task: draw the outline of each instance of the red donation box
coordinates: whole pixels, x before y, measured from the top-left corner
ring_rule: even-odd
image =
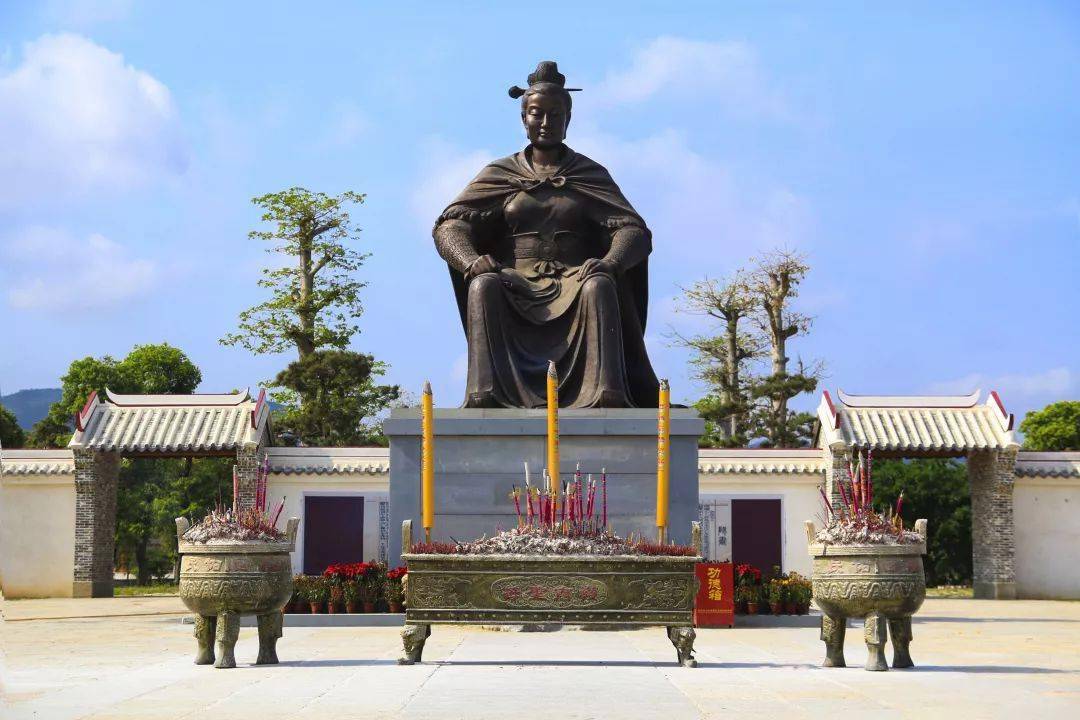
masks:
[[[698,581],[698,587],[693,614],[694,625],[698,627],[732,627],[734,623],[734,583],[732,562],[726,563],[700,563],[695,566],[695,571]]]

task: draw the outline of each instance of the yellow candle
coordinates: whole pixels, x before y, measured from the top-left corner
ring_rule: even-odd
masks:
[[[559,490],[559,446],[558,423],[558,378],[554,361],[549,361],[547,376],[547,465],[549,479],[549,491],[553,497],[557,499]]]
[[[659,540],[664,542],[668,521],[670,465],[669,455],[670,435],[670,392],[668,380],[660,380],[658,414],[657,465],[657,479],[656,522]]]
[[[434,428],[433,407],[433,396],[430,383],[425,381],[422,396],[421,413],[422,447],[421,479],[422,485],[422,522],[425,532],[426,539],[430,541],[431,530],[434,526],[434,472],[433,457],[434,445],[433,432]]]

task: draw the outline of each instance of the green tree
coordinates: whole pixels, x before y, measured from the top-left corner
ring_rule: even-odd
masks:
[[[135,346],[122,361],[118,361],[108,355],[97,358],[89,356],[72,362],[66,374],[61,378],[62,388],[61,399],[51,406],[48,414],[31,429],[30,444],[35,447],[66,447],[73,431],[73,416],[82,409],[91,392],[102,394],[106,388],[120,394],[137,393],[161,394],[193,392],[201,381],[201,372],[182,351],[166,343]]]
[[[874,494],[880,509],[887,505],[894,507],[899,494],[902,490],[905,498],[901,514],[907,527],[912,527],[917,518],[928,519],[928,548],[926,565],[927,585],[954,584],[970,584],[973,578],[970,491],[966,466],[963,462],[951,459],[875,460],[873,468]]]
[[[21,448],[26,440],[24,431],[20,427],[14,414],[6,408],[0,405],[0,449],[5,448],[9,449],[14,448]]]
[[[306,399],[300,404],[283,408],[274,419],[279,434],[287,433],[303,444],[310,445],[349,446],[386,443],[378,424],[373,421],[378,413],[400,397],[401,393],[399,386],[377,384],[376,379],[384,375],[386,366],[369,355],[346,350],[319,350],[293,362],[275,378],[274,383],[289,390]]]
[[[1041,410],[1028,412],[1020,425],[1020,429],[1024,434],[1024,448],[1035,451],[1080,451],[1080,401],[1060,401],[1050,404]]]
[[[693,350],[692,364],[695,377],[705,383],[709,389],[708,394],[696,403],[695,407],[706,421],[706,432],[701,440],[703,445],[717,447],[738,447],[747,444],[748,422],[752,404],[749,394],[748,363],[761,355],[762,345],[758,336],[745,332],[741,326],[754,310],[755,300],[741,271],[724,283],[706,278],[685,289],[679,311],[707,317],[719,325],[721,333],[717,335],[676,336],[678,344]]]
[[[81,409],[92,392],[103,393],[106,387],[119,392],[128,392],[120,374],[117,361],[109,355],[98,358],[88,356],[71,362],[66,374],[61,378],[62,388],[61,398],[50,407],[48,414],[31,429],[30,444],[35,447],[66,447],[73,431],[73,417]]]
[[[125,459],[121,465],[117,513],[117,548],[122,566],[135,570],[138,584],[145,584],[175,568],[177,560],[174,519],[179,516],[198,517],[217,504],[230,502],[232,460],[228,458],[200,458],[196,459]]]
[[[802,255],[780,250],[758,257],[749,270],[741,269],[726,283],[705,279],[684,290],[679,311],[706,316],[715,322],[718,333],[686,337],[676,334],[678,344],[691,349],[695,377],[707,384],[707,393],[695,406],[706,421],[705,445],[735,447],[757,440],[770,447],[805,446],[812,440],[813,414],[791,412],[789,402],[800,394],[814,392],[824,369],[820,361],[807,366],[799,359],[794,370],[789,365],[788,342],[809,332],[813,320],[791,308],[792,301],[798,297],[799,287],[810,269]]]
[[[262,221],[273,224],[273,229],[251,231],[249,237],[273,243],[266,251],[295,259],[292,263],[264,268],[260,286],[271,291],[270,299],[239,313],[239,332],[226,335],[220,342],[226,345],[239,345],[255,353],[279,353],[295,347],[301,360],[319,348],[345,349],[358,328],[354,320],[363,312],[359,292],[366,285],[352,276],[368,257],[346,246],[347,242],[358,240],[360,230],[350,220],[348,205],[363,203],[364,195],[349,191],[335,197],[297,187],[253,198],[253,203],[263,208]]]
[[[216,496],[208,492],[206,483],[196,483],[189,488],[192,463],[182,460],[148,459],[127,459],[121,464],[117,500],[117,550],[128,566],[136,565],[139,581],[144,583],[168,567],[175,554],[173,542],[174,527],[172,510],[185,504],[180,501],[186,497],[203,509],[213,505]],[[121,394],[188,394],[194,392],[201,381],[201,372],[183,351],[166,343],[136,346],[119,362],[110,356],[81,358],[72,362],[63,378],[61,399],[52,406],[47,416],[35,426],[31,434],[35,445],[41,447],[64,447],[71,438],[73,415],[82,408],[91,392],[103,393],[106,388]]]
[[[748,286],[758,300],[752,319],[761,333],[769,354],[769,372],[752,383],[750,395],[758,401],[753,416],[757,436],[764,437],[767,447],[793,447],[807,445],[811,439],[807,429],[813,425],[810,413],[792,413],[789,408],[790,400],[801,394],[815,391],[824,368],[820,362],[807,367],[800,358],[796,372],[789,371],[788,341],[809,333],[813,318],[791,309],[791,303],[798,295],[799,287],[810,269],[803,255],[787,251],[774,251],[760,257],[749,274]]]

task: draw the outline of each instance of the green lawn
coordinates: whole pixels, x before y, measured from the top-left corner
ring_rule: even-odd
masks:
[[[945,585],[936,587],[928,587],[926,590],[926,596],[932,598],[973,598],[973,591],[972,587],[967,586]]]
[[[144,586],[133,585],[121,586],[115,586],[114,591],[114,597],[152,596],[155,595],[177,595],[177,585],[170,583],[157,583]]]

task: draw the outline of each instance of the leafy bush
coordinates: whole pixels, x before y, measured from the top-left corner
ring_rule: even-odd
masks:
[[[874,464],[875,494],[878,500],[893,506],[900,492],[904,492],[904,502],[901,514],[906,526],[912,527],[916,518],[926,518],[928,522],[926,572],[928,585],[957,584],[970,585],[972,580],[972,554],[970,488],[966,467],[963,461],[951,459],[878,460]]]

